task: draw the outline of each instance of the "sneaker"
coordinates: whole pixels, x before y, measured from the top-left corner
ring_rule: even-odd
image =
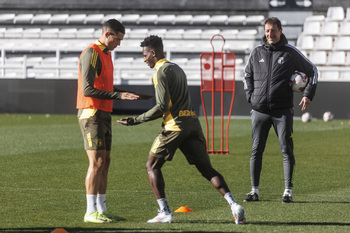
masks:
[[[170,223],[174,222],[174,219],[172,213],[171,213],[164,211],[159,211],[158,215],[152,219],[148,220],[147,223]]]
[[[284,195],[283,193],[282,203],[289,203],[293,202],[292,197],[293,196],[289,193],[285,193]]]
[[[231,208],[233,216],[234,216],[235,224],[242,224],[246,223],[246,220],[244,212],[244,208],[238,204],[236,204],[231,207]]]
[[[115,215],[107,210],[107,211],[104,212],[103,215],[110,219],[117,221],[126,221],[126,219],[122,217]]]
[[[248,193],[247,196],[243,201],[244,202],[259,201],[259,199],[258,194],[252,191]]]
[[[109,218],[102,214],[99,214],[98,211],[95,212],[87,216],[86,213],[84,217],[84,222],[97,223],[108,223],[112,222],[112,219]]]

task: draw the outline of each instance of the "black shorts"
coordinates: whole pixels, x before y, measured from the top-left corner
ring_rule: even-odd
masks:
[[[85,150],[105,150],[110,151],[111,149],[112,136],[111,121],[111,113],[100,110],[98,110],[94,115],[89,117],[90,118],[79,119],[79,123],[80,127],[84,140],[84,144]]]
[[[185,156],[189,164],[193,164],[206,163],[210,161],[209,156],[207,150],[206,142],[200,125],[195,127],[190,130],[176,131],[167,131],[163,129],[155,139],[151,148],[150,154],[158,158],[163,158],[164,160],[171,161],[178,147]]]

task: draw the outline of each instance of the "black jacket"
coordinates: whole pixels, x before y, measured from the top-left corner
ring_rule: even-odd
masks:
[[[245,68],[244,80],[244,88],[248,102],[251,103],[252,109],[262,112],[269,112],[270,110],[283,109],[288,109],[293,107],[293,92],[290,87],[289,82],[290,78],[295,71],[299,71],[304,73],[309,77],[309,81],[303,95],[312,100],[315,94],[318,78],[318,72],[316,67],[297,49],[293,46],[288,44],[289,43],[283,33],[279,42],[273,45],[267,44],[266,36],[263,37],[260,45],[255,48],[251,53]]]

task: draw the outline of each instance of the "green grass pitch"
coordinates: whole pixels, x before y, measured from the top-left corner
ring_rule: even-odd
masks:
[[[122,116],[113,116],[113,136],[112,163],[110,168],[107,201],[109,210],[128,220],[110,224],[87,224],[83,222],[86,205],[84,181],[88,162],[76,116],[72,115],[48,115],[2,114],[0,118],[0,232],[50,232],[57,228],[63,228],[69,232],[328,232],[350,232],[350,120],[335,120],[327,123],[318,119],[306,124],[298,120],[294,120],[294,138],[296,163],[293,194],[294,204],[281,204],[281,197],[284,189],[282,159],[276,136],[272,128],[264,155],[260,189],[260,203],[242,203],[243,199],[250,190],[249,160],[251,149],[251,128],[249,119],[231,119],[229,136],[230,150],[229,155],[210,155],[213,165],[225,178],[235,198],[245,208],[247,220],[246,225],[234,225],[230,209],[226,201],[196,170],[193,166],[189,166],[182,154],[178,150],[173,161],[166,163],[163,169],[166,185],[167,198],[172,211],[181,206],[187,206],[194,211],[190,213],[174,213],[176,223],[168,224],[147,224],[146,221],[156,215],[158,206],[149,187],[145,166],[151,144],[161,127],[161,119],[131,127],[123,126],[115,122]]]

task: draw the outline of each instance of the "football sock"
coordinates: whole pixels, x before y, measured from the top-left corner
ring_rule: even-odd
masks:
[[[103,213],[107,211],[106,202],[106,194],[97,194],[97,209],[99,213]]]
[[[233,204],[237,204],[236,201],[231,192],[227,192],[224,196],[225,200],[226,199],[230,206],[235,205]]]
[[[165,211],[166,213],[170,213],[170,210],[168,205],[167,200],[166,198],[160,198],[162,199],[157,199],[158,204],[160,209],[160,211]]]
[[[259,194],[259,191],[258,186],[253,186],[252,188],[252,192],[257,193],[255,194]]]
[[[291,188],[287,188],[285,189],[283,194],[288,194],[286,193],[291,194],[292,194],[292,189]]]
[[[96,204],[97,195],[89,194],[86,195],[87,202],[87,206],[86,215],[89,215],[95,212],[96,212],[97,209]]]

